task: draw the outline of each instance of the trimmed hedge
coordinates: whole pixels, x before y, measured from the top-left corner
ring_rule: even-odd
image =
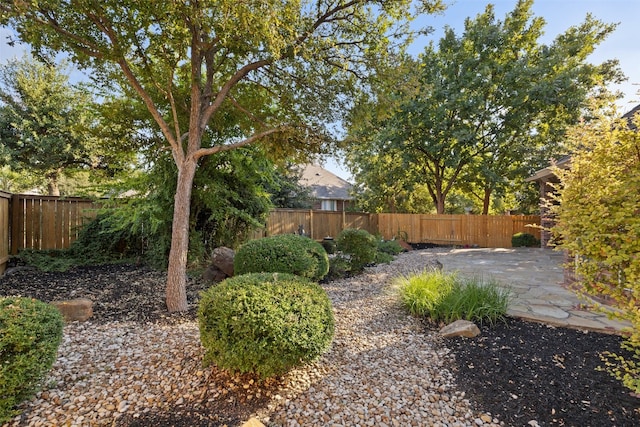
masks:
[[[236,275],[251,273],[270,272],[289,273],[316,281],[320,281],[329,272],[329,262],[327,253],[321,244],[307,237],[293,234],[282,234],[249,241],[240,247],[236,253],[234,260],[234,271]]]
[[[243,373],[252,372],[264,378],[280,375],[295,367],[315,359],[328,349],[334,335],[334,320],[330,301],[326,293],[319,285],[297,276],[279,273],[251,273],[230,278],[204,292],[199,303],[198,316],[201,342],[205,350],[204,363],[214,363],[220,368]]]
[[[348,256],[350,269],[351,272],[359,272],[363,270],[366,265],[374,263],[376,258],[376,254],[378,249],[378,243],[375,237],[365,230],[348,228],[341,231],[337,238],[337,249]]]
[[[41,301],[29,298],[13,297],[0,297],[0,423],[10,420],[18,412],[13,408],[23,401],[32,397],[39,388],[41,382],[54,363],[62,337],[63,329],[63,318],[58,309]]]

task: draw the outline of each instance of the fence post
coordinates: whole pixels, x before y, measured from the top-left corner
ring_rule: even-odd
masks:
[[[10,207],[11,205],[10,227],[10,234],[11,246],[10,255],[16,255],[20,248],[20,242],[24,239],[21,239],[22,235],[22,230],[24,226],[21,216],[21,206],[20,199],[19,195],[15,194],[11,196]]]
[[[314,224],[313,211],[311,208],[309,212],[310,212],[309,220],[310,224],[309,229],[309,235],[311,239],[315,239],[314,232]]]

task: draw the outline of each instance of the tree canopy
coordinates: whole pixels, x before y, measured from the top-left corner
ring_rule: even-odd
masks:
[[[14,27],[22,41],[29,43],[38,55],[46,57],[59,52],[67,52],[74,62],[90,69],[95,78],[104,82],[117,82],[124,91],[134,92],[147,108],[164,138],[177,169],[177,177],[167,287],[167,305],[170,312],[187,310],[185,271],[187,259],[191,194],[196,168],[203,157],[259,142],[270,143],[270,153],[275,156],[295,150],[316,151],[328,139],[323,125],[337,120],[358,78],[366,75],[369,63],[383,58],[407,29],[402,23],[412,16],[409,0],[232,1],[161,1],[107,0],[99,2],[60,0],[13,0],[0,4],[0,22]],[[423,0],[419,12],[441,7],[439,1]]]
[[[122,168],[130,159],[126,152],[116,154],[111,144],[105,144],[94,131],[99,128],[99,122],[90,93],[83,86],[70,84],[68,72],[62,67],[46,64],[29,57],[9,61],[0,67],[0,153],[11,170],[32,178],[26,181],[32,186],[38,185],[39,181],[45,181],[49,195],[60,195],[60,183],[63,178],[83,170],[101,170]],[[4,176],[10,177],[8,169]]]
[[[418,59],[402,58],[402,64],[394,71],[385,70],[379,75],[382,82],[358,108],[364,110],[354,115],[350,129],[349,162],[356,180],[367,186],[388,166],[388,157],[392,158],[407,180],[402,182],[406,188],[420,184],[426,186],[437,212],[443,214],[447,195],[463,181],[481,191],[478,197],[483,203],[483,213],[487,213],[491,194],[529,173],[562,149],[561,141],[566,128],[579,119],[588,98],[609,82],[620,78],[616,60],[593,66],[587,60],[588,55],[616,28],[588,16],[582,24],[570,28],[548,45],[540,43],[545,21],[532,15],[532,0],[521,0],[503,21],[496,19],[492,4],[474,19],[467,19],[461,36],[448,27],[438,44],[430,43]],[[399,89],[383,81],[395,78],[408,70],[412,78],[405,78]],[[380,103],[388,108],[372,108],[371,104]]]

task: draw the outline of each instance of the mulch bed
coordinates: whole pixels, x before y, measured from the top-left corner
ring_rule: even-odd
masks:
[[[507,323],[499,323],[493,327],[485,326],[481,328],[481,335],[473,339],[457,338],[447,342],[455,355],[456,363],[454,371],[459,386],[472,401],[477,409],[489,412],[507,425],[518,426],[535,425],[534,420],[540,425],[569,426],[640,426],[640,399],[631,396],[628,390],[606,372],[597,369],[604,365],[599,355],[603,351],[620,352],[621,337],[613,335],[551,327],[542,324],[513,319],[508,319]]]

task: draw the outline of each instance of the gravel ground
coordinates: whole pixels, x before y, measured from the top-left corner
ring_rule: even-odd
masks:
[[[491,381],[492,387],[475,387],[466,379],[464,365],[455,359],[457,354],[467,354],[464,364],[477,363],[487,358],[464,344],[443,341],[433,330],[401,310],[390,286],[393,277],[427,267],[437,256],[438,250],[403,253],[393,263],[370,268],[361,276],[323,284],[333,302],[336,320],[336,335],[331,350],[315,363],[264,383],[249,375],[230,375],[213,367],[203,368],[201,362],[203,354],[194,315],[198,292],[204,285],[196,280],[190,280],[188,290],[192,310],[181,316],[165,316],[163,303],[164,275],[139,266],[119,266],[80,268],[67,273],[45,274],[28,270],[15,271],[0,278],[0,295],[20,294],[45,300],[88,297],[96,301],[91,322],[66,324],[59,356],[41,392],[34,399],[21,405],[22,414],[11,421],[7,426],[42,426],[57,425],[80,426],[237,426],[253,415],[269,426],[463,426],[526,425],[530,420],[546,425],[534,411],[512,424],[511,413],[521,410],[513,405],[506,409],[486,403],[510,382],[510,366]],[[562,425],[626,425],[628,418],[617,418],[618,424],[575,424],[569,412]],[[632,407],[630,419],[640,421]],[[519,397],[526,402],[528,398],[524,389]]]

